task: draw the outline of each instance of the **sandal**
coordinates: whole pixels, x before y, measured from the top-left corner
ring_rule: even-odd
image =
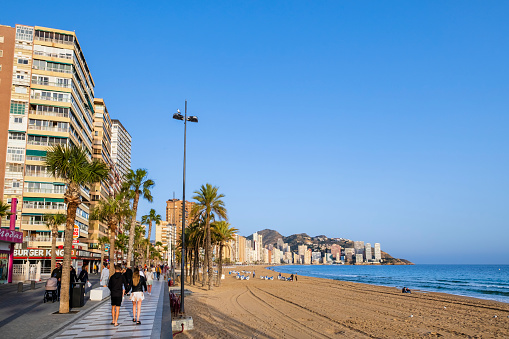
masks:
[[[132,321],[135,322],[136,322],[136,319],[134,317]]]
[[[112,322],[111,321],[111,325],[114,325],[116,323]]]
[[[118,322],[117,324],[114,324],[114,327],[118,327],[119,326]]]
[[[141,324],[141,322],[139,320],[135,323],[137,324]]]

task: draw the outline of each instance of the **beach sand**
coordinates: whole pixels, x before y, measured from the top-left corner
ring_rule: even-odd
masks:
[[[185,299],[186,314],[193,317],[195,329],[179,334],[175,338],[378,338],[458,338],[509,338],[509,304],[505,303],[437,293],[427,293],[415,291],[410,294],[402,294],[399,289],[393,288],[299,276],[297,283],[277,280],[278,273],[257,266],[234,268],[238,270],[256,271],[256,279],[238,280],[225,269],[221,287],[216,287],[209,291],[199,286],[185,286],[194,293]],[[262,275],[275,276],[273,281],[258,279]]]

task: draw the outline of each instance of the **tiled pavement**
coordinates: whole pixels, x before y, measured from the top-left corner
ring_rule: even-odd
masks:
[[[112,318],[111,313],[111,304],[109,298],[98,307],[69,325],[63,330],[51,336],[58,339],[77,338],[161,338],[161,323],[163,311],[163,303],[164,295],[163,291],[166,285],[164,282],[154,281],[152,289],[152,295],[145,294],[145,299],[142,303],[140,319],[141,325],[133,323],[132,303],[127,296],[123,300],[118,321],[119,325],[117,328],[111,325]]]

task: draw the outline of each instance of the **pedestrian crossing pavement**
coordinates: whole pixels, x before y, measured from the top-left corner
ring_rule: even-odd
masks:
[[[162,282],[155,280],[153,284],[151,296],[145,292],[145,298],[142,303],[141,309],[140,320],[141,324],[137,324],[131,321],[133,320],[132,303],[128,297],[124,297],[120,310],[118,322],[119,326],[112,325],[111,303],[109,299],[101,305],[81,318],[78,316],[77,320],[71,324],[64,330],[57,334],[55,338],[59,339],[78,338],[92,338],[96,339],[103,338],[150,338],[155,328],[161,324],[161,319],[163,302],[159,300],[165,296],[162,289],[166,285]]]

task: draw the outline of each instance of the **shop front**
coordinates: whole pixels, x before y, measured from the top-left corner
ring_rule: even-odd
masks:
[[[40,261],[42,267],[50,267],[51,257],[51,249],[27,248],[29,249],[14,249],[14,262],[20,264],[26,261],[34,264]],[[73,248],[71,254],[71,264],[76,270],[78,275],[84,265],[91,264],[95,262],[99,265],[101,255],[98,253],[92,252],[85,250]],[[64,250],[61,248],[56,249],[56,258],[57,262],[62,262],[63,258]]]
[[[14,244],[18,243],[22,243],[23,239],[23,233],[18,231],[7,229],[0,229],[0,285],[8,282],[12,282],[12,274],[13,256]]]

